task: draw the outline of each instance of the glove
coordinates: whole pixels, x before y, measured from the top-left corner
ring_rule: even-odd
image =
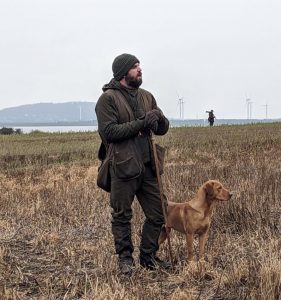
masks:
[[[151,110],[155,112],[155,113],[159,118],[159,120],[157,121],[161,122],[164,118],[164,116],[161,110],[157,109],[156,109]]]
[[[158,128],[158,123],[159,117],[156,111],[157,110],[151,110],[145,114],[145,119],[144,117],[145,123],[144,121],[144,126],[150,129],[154,132],[156,132]]]
[[[154,132],[152,133],[156,133],[158,129],[158,121],[155,121],[149,128]]]

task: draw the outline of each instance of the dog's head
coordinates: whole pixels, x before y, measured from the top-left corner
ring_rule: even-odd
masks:
[[[206,182],[205,182],[203,186],[203,187],[205,191],[207,199],[224,201],[230,200],[230,199],[232,195],[219,181],[214,180],[210,180]]]

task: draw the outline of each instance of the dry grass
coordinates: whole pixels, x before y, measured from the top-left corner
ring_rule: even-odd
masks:
[[[158,137],[159,142],[167,147],[165,173],[163,177],[165,192],[170,200],[183,201],[192,196],[206,179],[218,179],[236,193],[232,201],[218,205],[215,213],[207,247],[206,262],[186,264],[185,242],[183,236],[173,231],[171,239],[176,267],[172,272],[142,270],[137,263],[132,279],[119,278],[110,227],[110,213],[108,195],[96,187],[98,137],[96,133],[25,135],[18,137],[1,137],[0,206],[0,299],[178,299],[280,299],[281,289],[281,204],[281,123],[245,126],[225,126],[209,128],[183,128],[171,129],[165,137]],[[134,205],[133,234],[136,261],[138,256],[138,247],[143,215],[136,201]],[[167,244],[160,249],[161,258],[168,258]]]

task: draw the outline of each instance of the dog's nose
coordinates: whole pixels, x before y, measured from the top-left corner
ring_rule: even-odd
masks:
[[[233,194],[231,193],[229,193],[229,198],[231,198]]]

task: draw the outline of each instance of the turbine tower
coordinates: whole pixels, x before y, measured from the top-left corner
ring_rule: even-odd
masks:
[[[82,108],[80,103],[79,110],[79,121],[83,120],[82,119]]]
[[[268,106],[270,106],[266,103],[267,104],[263,105],[265,108],[265,119],[268,119]]]
[[[252,117],[252,103],[253,103],[250,98],[247,98],[246,100],[247,114],[247,119],[251,119]]]
[[[178,95],[178,102],[180,111],[179,112],[179,117],[180,119],[184,119],[184,98],[179,96],[179,93]]]

